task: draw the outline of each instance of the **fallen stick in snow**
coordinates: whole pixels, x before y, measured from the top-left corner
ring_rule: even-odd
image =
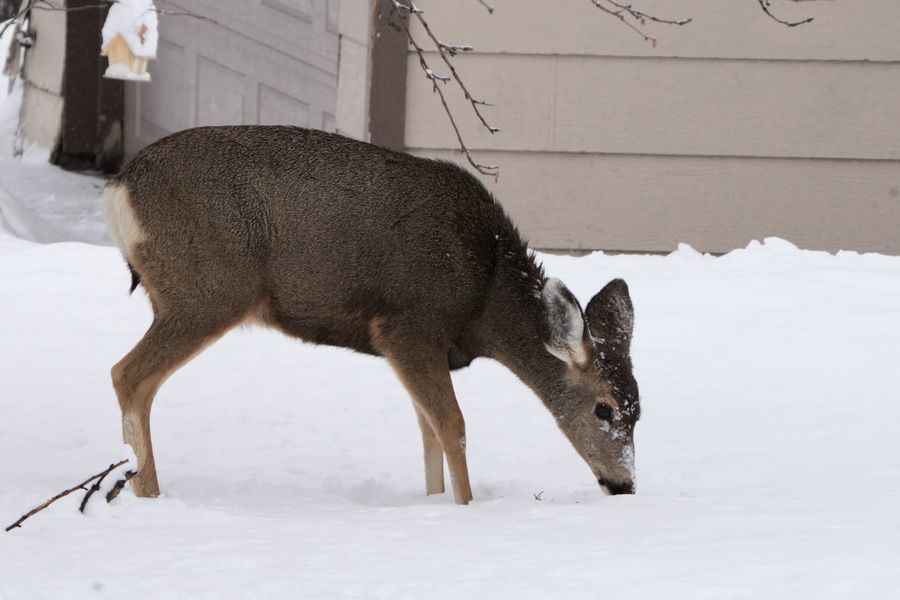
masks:
[[[85,499],[82,503],[82,512],[88,498],[92,492],[84,487],[96,480],[101,480],[113,470],[129,462],[127,459],[110,466],[105,470],[91,477],[79,484],[58,494],[25,514],[16,522],[5,528],[6,533],[16,528],[20,528],[23,522],[35,514],[45,509],[60,499],[78,490],[85,490],[88,492]]]
[[[121,462],[117,465],[113,464],[100,476],[86,493],[79,508],[79,512],[83,514],[90,498],[94,493],[100,490],[100,487],[103,480],[110,472],[123,463]]]

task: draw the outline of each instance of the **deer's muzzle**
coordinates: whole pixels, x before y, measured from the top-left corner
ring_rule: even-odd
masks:
[[[598,478],[599,485],[607,491],[610,495],[633,494],[635,493],[634,483],[629,481],[620,483],[605,480],[602,478]]]

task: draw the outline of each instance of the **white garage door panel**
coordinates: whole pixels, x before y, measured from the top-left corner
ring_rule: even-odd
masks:
[[[258,97],[259,117],[259,124],[269,125],[287,123],[295,123],[302,126],[310,126],[309,117],[309,105],[287,94],[281,92],[264,84],[260,84]]]
[[[157,63],[160,68],[154,68],[153,84],[140,86],[143,111],[141,115],[145,124],[155,127],[165,134],[189,127],[190,123],[186,109],[190,103],[189,88],[186,78],[186,55],[184,47],[163,39],[159,42]]]
[[[245,122],[244,115],[244,97],[245,79],[242,74],[203,56],[198,56],[197,71],[197,115],[196,122],[198,126],[230,124],[241,124]]]
[[[337,0],[195,0],[182,3],[185,8],[214,20],[221,27],[240,37],[247,37],[266,45],[275,51],[303,60],[326,70],[337,58],[337,32],[336,21],[329,23],[336,18]],[[327,4],[336,4],[329,12]],[[329,33],[333,36],[323,35]]]
[[[336,0],[220,0],[214,3],[197,0],[183,3],[178,8],[208,17],[213,21],[173,15],[161,15],[158,59],[149,66],[154,81],[148,84],[127,84],[126,149],[130,156],[147,144],[176,131],[195,126],[235,124],[285,124],[333,129],[336,104],[337,68]]]

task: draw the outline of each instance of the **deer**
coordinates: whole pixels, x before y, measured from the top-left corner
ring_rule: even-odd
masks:
[[[121,251],[132,277],[131,292],[143,285],[154,317],[142,339],[110,371],[121,411],[123,435],[139,462],[129,484],[137,497],[157,497],[160,491],[151,438],[150,415],[154,396],[167,378],[235,326],[255,323],[309,343],[341,347],[385,358],[411,398],[421,433],[426,494],[443,494],[445,456],[455,503],[465,505],[473,499],[467,463],[465,422],[452,386],[451,371],[466,367],[476,358],[493,359],[508,368],[538,396],[601,486],[609,494],[633,494],[635,489],[634,430],[640,415],[640,399],[631,359],[634,311],[627,283],[615,278],[590,299],[585,310],[562,281],[548,276],[501,205],[474,175],[450,162],[422,158],[318,130],[284,126],[217,126],[181,130],[142,149],[107,183],[102,198],[110,236]]]

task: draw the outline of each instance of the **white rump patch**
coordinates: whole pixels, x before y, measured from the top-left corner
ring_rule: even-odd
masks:
[[[125,186],[117,184],[109,184],[103,192],[103,203],[105,216],[111,238],[120,249],[125,258],[129,259],[130,252],[133,247],[147,238],[134,212],[130,202],[130,194]]]
[[[549,327],[551,334],[551,340],[544,346],[552,355],[570,364],[586,365],[588,358],[583,339],[585,328],[585,324],[581,309],[573,295],[559,279],[551,278],[546,281],[542,293],[543,302],[546,308]]]

